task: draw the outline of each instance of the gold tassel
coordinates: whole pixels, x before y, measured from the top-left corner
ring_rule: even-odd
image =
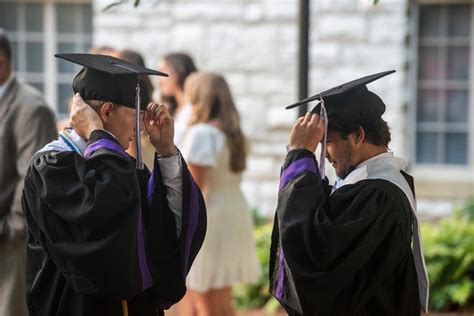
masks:
[[[128,305],[126,300],[122,300],[122,304],[123,316],[128,316]]]

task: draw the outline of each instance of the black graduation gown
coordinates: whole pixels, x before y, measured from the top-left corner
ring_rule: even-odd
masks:
[[[94,131],[88,145],[106,142],[105,146],[98,146],[86,159],[73,151],[49,151],[36,154],[27,173],[22,201],[28,225],[27,274],[27,302],[31,316],[74,315],[123,315],[123,300],[127,301],[128,316],[145,315],[160,315],[185,294],[185,277],[202,244],[206,228],[205,206],[199,189],[194,182],[183,159],[182,164],[183,194],[182,224],[180,236],[177,236],[175,218],[168,205],[166,195],[167,189],[161,181],[161,172],[157,161],[152,176],[149,170],[135,170],[135,161],[122,150],[114,138],[104,131]]]
[[[270,259],[270,290],[290,315],[420,315],[420,309],[417,279],[411,247],[413,216],[408,199],[397,186],[386,180],[365,180],[341,187],[331,195],[327,179],[322,181],[317,169],[317,163],[313,154],[305,150],[293,150],[288,153],[283,168],[273,232]]]

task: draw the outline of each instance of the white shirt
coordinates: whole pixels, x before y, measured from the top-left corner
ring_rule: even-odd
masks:
[[[184,140],[184,137],[189,127],[189,122],[191,117],[192,111],[192,107],[191,103],[186,103],[182,109],[180,110],[182,111],[177,112],[174,118],[175,123],[174,124],[175,130],[174,137],[174,141],[175,145],[179,148],[181,147]]]

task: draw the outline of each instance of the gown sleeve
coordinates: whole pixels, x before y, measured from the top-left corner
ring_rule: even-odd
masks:
[[[145,228],[148,242],[149,256],[154,276],[158,281],[157,286],[153,288],[155,297],[160,297],[160,307],[166,309],[181,299],[186,290],[185,282],[187,274],[204,240],[207,225],[206,210],[202,193],[194,181],[184,159],[179,155],[173,158],[179,160],[173,163],[180,164],[179,173],[180,181],[176,181],[176,174],[164,168],[170,168],[170,163],[165,164],[155,157],[155,166],[149,181],[147,197],[150,206],[150,210],[145,221]],[[179,203],[175,200],[180,197]]]
[[[359,288],[353,286],[360,277],[360,285],[365,287],[364,291],[370,291],[371,278],[380,276],[376,266],[371,266],[380,249],[387,246],[397,248],[404,237],[410,234],[402,229],[409,226],[408,222],[402,223],[403,218],[397,198],[404,199],[391,185],[383,181],[377,182],[366,180],[357,185],[348,185],[339,189],[330,196],[330,187],[327,183],[327,179],[321,180],[314,155],[307,150],[293,150],[287,155],[280,179],[280,188],[272,238],[270,270],[270,291],[291,315],[324,315],[334,310],[334,306],[347,306],[352,303],[339,300],[345,297],[356,297]],[[397,251],[393,251],[379,261],[381,267],[388,262],[398,263]]]
[[[33,233],[66,280],[78,294],[88,294],[117,299],[132,297],[142,290],[142,282],[137,245],[137,229],[140,210],[140,189],[136,172],[132,161],[113,137],[104,131],[94,131],[89,142],[83,157],[71,151],[61,152],[54,151],[38,153],[33,159],[25,180],[25,187],[22,202],[28,221],[34,221],[38,230]]]

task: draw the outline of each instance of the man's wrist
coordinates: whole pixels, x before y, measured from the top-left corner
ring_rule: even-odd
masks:
[[[176,155],[178,152],[178,150],[176,146],[174,145],[169,147],[163,148],[155,147],[158,158],[167,158]]]

